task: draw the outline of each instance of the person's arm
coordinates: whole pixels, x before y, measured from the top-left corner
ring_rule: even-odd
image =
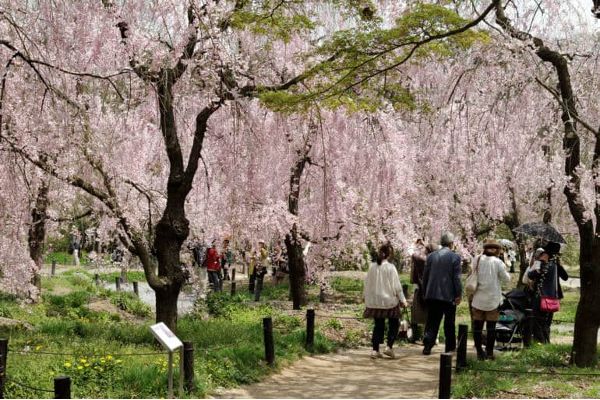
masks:
[[[507,271],[505,265],[501,264],[498,264],[497,270],[498,274],[498,278],[501,283],[504,284],[508,283],[511,281],[511,277],[509,273]]]
[[[426,260],[425,269],[424,267],[422,286],[423,293],[423,297],[425,297],[426,290],[429,278],[430,271],[431,267],[431,255],[428,255]]]
[[[565,281],[569,279],[569,276],[567,272],[561,264],[560,262],[557,262],[557,267],[558,275],[560,279]]]
[[[391,271],[392,275],[392,279],[394,283],[394,289],[396,293],[396,295],[400,302],[402,307],[406,307],[407,306],[407,302],[403,291],[401,282],[399,278],[398,272],[394,266],[392,266]]]
[[[453,279],[455,298],[455,304],[458,305],[460,304],[462,296],[461,271],[461,257],[457,255],[454,259],[452,267],[453,267]]]

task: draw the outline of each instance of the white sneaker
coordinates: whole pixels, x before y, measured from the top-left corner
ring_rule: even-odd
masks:
[[[393,349],[387,346],[383,353],[384,355],[388,356],[393,359],[395,358],[395,354]]]
[[[378,351],[372,350],[371,355],[370,353],[370,358],[374,359],[378,358],[382,358],[383,357],[381,353]]]

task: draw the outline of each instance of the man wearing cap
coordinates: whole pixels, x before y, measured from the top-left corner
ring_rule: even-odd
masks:
[[[454,244],[454,235],[448,231],[441,236],[441,243],[442,248],[428,255],[423,276],[423,285],[425,289],[425,298],[428,308],[428,314],[425,329],[423,355],[431,355],[431,349],[435,343],[442,318],[444,318],[445,352],[456,350],[456,337],[455,326],[456,306],[460,303],[462,294],[461,275],[461,257],[452,251]]]

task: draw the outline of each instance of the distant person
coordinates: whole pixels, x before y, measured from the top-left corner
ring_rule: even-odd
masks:
[[[230,242],[228,238],[223,241],[223,249],[221,255],[221,266],[223,273],[223,280],[231,280],[229,273],[229,270],[233,261],[233,253],[230,247]]]
[[[477,287],[473,295],[471,302],[471,312],[473,328],[473,334],[478,360],[493,359],[493,351],[495,343],[495,334],[496,324],[499,318],[499,307],[502,301],[502,295],[501,284],[509,282],[511,278],[509,274],[506,270],[506,266],[497,256],[501,248],[501,244],[492,239],[486,241],[483,246],[483,253],[474,259],[472,266],[473,270],[472,273],[477,273]],[[486,325],[486,352],[483,351],[483,344],[482,333],[484,322]]]
[[[456,308],[460,303],[462,295],[461,272],[461,257],[452,251],[454,244],[454,234],[447,232],[441,236],[441,249],[433,252],[427,256],[423,279],[423,283],[425,290],[425,295],[428,311],[428,315],[425,330],[423,355],[431,355],[431,350],[435,343],[442,318],[444,319],[445,347],[446,352],[456,350],[456,337],[455,326]]]
[[[387,346],[383,354],[395,359],[393,348],[399,329],[399,319],[401,315],[400,307],[406,308],[407,304],[396,268],[389,260],[393,257],[393,249],[390,243],[386,243],[380,247],[376,261],[371,263],[364,284],[364,295],[366,308],[363,314],[364,318],[374,318],[374,327],[372,337],[372,349],[371,358],[381,358],[380,345],[384,338],[385,319],[388,318],[388,325]]]
[[[427,318],[427,310],[425,302],[425,296],[423,282],[423,278],[427,256],[432,250],[432,246],[426,247],[420,238],[416,242],[414,247],[411,251],[411,271],[410,275],[412,284],[416,286],[416,287],[413,293],[413,298],[411,306],[411,322],[412,336],[409,340],[413,343],[421,339],[422,333],[419,325],[425,325]]]
[[[213,291],[221,291],[220,276],[220,268],[219,255],[216,246],[216,239],[212,241],[211,247],[207,249],[205,258],[204,263],[207,270],[209,283],[212,285]]]

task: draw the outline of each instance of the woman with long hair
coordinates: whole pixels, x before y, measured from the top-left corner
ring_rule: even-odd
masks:
[[[385,319],[388,319],[387,347],[383,353],[391,358],[395,358],[393,347],[399,328],[399,320],[401,315],[400,306],[405,308],[407,304],[396,268],[389,260],[393,257],[393,248],[389,242],[380,247],[375,261],[371,263],[364,285],[365,310],[363,316],[374,319],[374,326],[372,338],[372,349],[371,358],[381,358],[382,355],[379,350],[380,344],[384,341]]]

